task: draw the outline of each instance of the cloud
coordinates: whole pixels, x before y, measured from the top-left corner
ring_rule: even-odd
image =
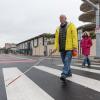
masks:
[[[44,32],[49,32],[54,33],[56,26],[60,25],[59,24],[59,15],[64,13],[65,14],[66,14],[68,18],[78,26],[82,24],[82,23],[78,21],[78,17],[81,13],[79,9],[81,2],[81,0],[0,0],[0,37],[2,37],[0,40],[0,46],[4,46],[4,43],[7,42],[13,42],[17,43],[29,38],[30,38],[39,34],[46,33]]]

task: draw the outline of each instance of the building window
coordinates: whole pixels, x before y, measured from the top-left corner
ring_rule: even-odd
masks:
[[[39,38],[38,39],[38,45],[43,45],[43,37]]]
[[[34,47],[37,47],[38,45],[38,39],[34,39]]]

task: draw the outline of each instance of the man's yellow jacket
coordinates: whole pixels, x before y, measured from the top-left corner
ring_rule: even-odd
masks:
[[[66,34],[66,41],[65,46],[66,44],[65,49],[66,50],[71,50],[79,48],[78,47],[78,39],[77,30],[74,24],[73,23],[69,23],[67,26],[67,27],[66,31],[67,29]],[[55,35],[55,49],[58,49],[59,51],[59,32],[60,28],[59,26],[56,30]]]

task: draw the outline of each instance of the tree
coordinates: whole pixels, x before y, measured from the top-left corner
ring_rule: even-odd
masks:
[[[90,35],[92,39],[96,39],[96,34],[93,32],[91,32]]]

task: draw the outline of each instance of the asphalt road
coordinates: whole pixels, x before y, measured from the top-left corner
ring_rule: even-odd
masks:
[[[61,82],[59,78],[63,67],[61,60],[58,58],[46,58],[42,61],[36,65],[35,64],[40,61],[41,57],[31,57],[25,56],[7,55],[0,55],[0,100],[100,100],[100,65],[91,65],[93,66],[89,69],[90,68],[81,68],[81,65],[77,63],[75,63],[76,61],[74,58],[72,62],[72,67],[73,77],[71,78],[67,78],[65,83]],[[24,75],[23,74],[28,68],[32,67],[32,69]],[[14,81],[13,80],[20,75],[22,75],[21,77]],[[12,83],[9,85],[7,84]]]

